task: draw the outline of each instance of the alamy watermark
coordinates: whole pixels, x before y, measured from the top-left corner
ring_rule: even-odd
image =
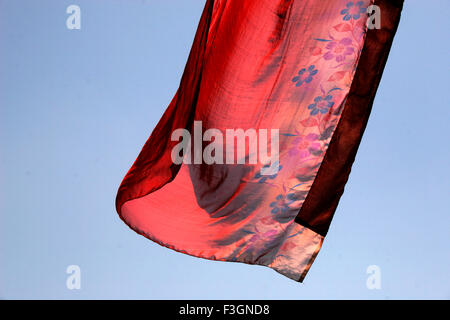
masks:
[[[381,268],[377,265],[371,265],[367,267],[366,272],[369,276],[366,281],[366,287],[370,290],[380,290],[381,288]]]
[[[77,265],[69,265],[66,270],[66,273],[70,275],[66,278],[66,287],[70,290],[77,290],[81,289],[81,268]]]
[[[366,23],[367,26],[369,30],[376,29],[380,29],[381,27],[381,10],[379,6],[375,5],[371,5],[367,7],[367,12],[369,16]]]
[[[211,128],[203,132],[202,121],[194,121],[193,130],[193,135],[186,129],[178,129],[174,130],[170,140],[180,142],[172,148],[171,157],[174,164],[206,164],[210,165],[217,164],[260,164],[264,166],[260,170],[261,175],[273,175],[279,172],[279,129],[232,129],[218,130],[220,129]],[[205,142],[209,144],[204,147]]]
[[[81,30],[81,10],[78,5],[72,4],[67,7],[66,12],[69,16],[66,21],[66,27],[70,30]],[[376,29],[381,29],[381,10],[379,6],[375,5],[368,5],[367,10],[368,18],[366,24],[369,30]]]
[[[80,30],[81,28],[81,10],[79,6],[77,5],[71,5],[67,7],[66,12],[66,13],[71,15],[66,19],[66,25],[67,29],[72,30]]]

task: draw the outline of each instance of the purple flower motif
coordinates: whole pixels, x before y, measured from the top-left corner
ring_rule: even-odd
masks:
[[[324,96],[326,97],[319,96],[314,99],[314,103],[309,105],[307,108],[311,110],[310,114],[313,116],[319,113],[326,114],[329,110],[334,104],[332,100],[332,96],[330,95]]]
[[[278,165],[278,172],[272,175],[268,176],[267,175],[265,176],[261,175],[260,171],[258,171],[253,178],[258,180],[258,183],[263,183],[267,181],[268,179],[272,180],[276,178],[279,172],[281,171],[282,167],[277,161],[276,163],[272,164],[272,166],[276,166],[275,167]],[[262,168],[269,168],[271,165],[267,164]]]
[[[286,205],[286,203],[283,195],[279,194],[275,199],[275,201],[270,204],[270,207],[272,207],[271,213],[273,214],[282,213],[286,213],[288,209],[288,208]]]
[[[354,20],[358,20],[361,16],[362,13],[366,12],[363,1],[359,1],[357,2],[348,2],[346,5],[347,8],[342,10],[340,13],[342,14],[340,15],[344,15],[343,19],[344,21],[348,21],[353,18]]]
[[[277,222],[282,224],[287,223],[293,220],[297,214],[297,210],[290,210],[292,209],[288,207],[294,200],[288,198],[280,194],[276,197],[275,201],[270,204],[270,207],[272,207],[271,214],[272,212],[272,219]]]
[[[313,76],[317,74],[318,72],[314,65],[310,65],[307,69],[303,68],[298,72],[298,76],[295,76],[292,80],[292,82],[296,83],[296,87],[298,87],[302,85],[304,83],[309,83],[313,80]]]
[[[307,135],[301,135],[296,138],[292,143],[293,147],[289,151],[289,156],[297,156],[301,159],[306,158],[320,150],[321,145],[318,141],[318,135],[314,133],[311,133]]]
[[[248,231],[246,230],[248,234],[253,234],[247,242],[241,252],[244,252],[241,256],[245,255],[245,252],[251,250],[259,250],[264,249],[264,244],[275,240],[278,234],[278,231],[274,230],[269,230],[263,233],[258,232],[256,228],[256,233],[252,231]],[[230,261],[236,261],[238,260],[234,258]]]
[[[266,241],[272,241],[277,236],[278,232],[275,230],[270,230],[261,234],[259,233],[254,234],[248,241],[248,245],[247,248],[249,248],[253,246],[258,242],[261,240]]]
[[[335,58],[336,62],[340,62],[344,61],[346,56],[354,53],[354,49],[352,46],[352,40],[349,38],[344,38],[340,40],[334,40],[328,43],[325,48],[330,51],[326,52],[323,57],[326,60],[330,60],[334,58]]]

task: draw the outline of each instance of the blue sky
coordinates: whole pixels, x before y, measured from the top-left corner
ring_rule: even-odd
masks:
[[[401,21],[375,101],[371,117],[346,189],[323,247],[303,284],[296,283],[267,268],[236,263],[213,262],[184,255],[162,247],[131,231],[115,214],[114,200],[119,184],[170,101],[178,86],[205,0],[148,1],[52,0],[0,0],[0,298],[63,299],[323,299],[387,299],[450,298],[449,183],[450,179],[448,65],[449,2],[444,0],[406,1]],[[81,30],[67,30],[65,23],[67,6],[77,4],[81,9]],[[366,269],[370,264],[381,267],[382,290],[368,290]],[[67,265],[79,265],[81,269],[81,290],[67,290]]]

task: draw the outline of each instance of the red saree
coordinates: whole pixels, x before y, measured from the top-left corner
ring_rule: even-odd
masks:
[[[349,175],[369,114],[399,20],[403,1],[243,0],[207,0],[178,91],[120,186],[116,200],[117,211],[125,223],[138,233],[162,245],[183,253],[212,260],[233,261],[267,266],[292,279],[302,281],[318,253]],[[232,129],[247,133],[259,132],[264,141],[271,143],[271,156],[278,147],[277,159],[269,164],[252,161],[256,149],[252,149],[250,133],[247,137],[249,143],[240,149],[234,139],[219,141],[222,134]],[[181,154],[184,163],[174,162],[174,151],[180,143],[173,135],[181,129],[191,133],[190,144]],[[369,29],[366,23],[368,5],[378,5],[381,15],[379,29]],[[215,141],[214,162],[204,161],[196,148],[200,145],[203,151]]]

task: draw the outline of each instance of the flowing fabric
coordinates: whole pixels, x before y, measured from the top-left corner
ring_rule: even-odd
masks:
[[[183,253],[212,260],[231,261],[267,266],[296,281],[303,280],[320,249],[346,182],[368,119],[372,104],[399,20],[403,1],[279,0],[207,0],[179,88],[173,99],[120,186],[116,200],[117,211],[125,223],[138,233],[162,245]],[[264,133],[258,137],[271,146],[266,153],[274,155],[274,145],[279,149],[277,161],[268,164],[262,161],[252,162],[254,152],[249,143],[240,151],[234,139],[219,141],[220,134],[230,129]],[[172,136],[179,129],[184,129],[193,134],[186,150],[191,150],[195,155],[183,151],[182,156],[200,159],[178,163],[173,158],[173,151],[181,142]],[[193,145],[199,143],[204,149],[209,142],[213,141],[224,150],[215,149],[216,163],[205,163]],[[379,29],[368,29],[367,7],[377,5],[381,16]],[[214,139],[203,136],[206,132],[214,132]],[[236,163],[225,162],[230,153]],[[275,128],[278,136],[269,135]]]

